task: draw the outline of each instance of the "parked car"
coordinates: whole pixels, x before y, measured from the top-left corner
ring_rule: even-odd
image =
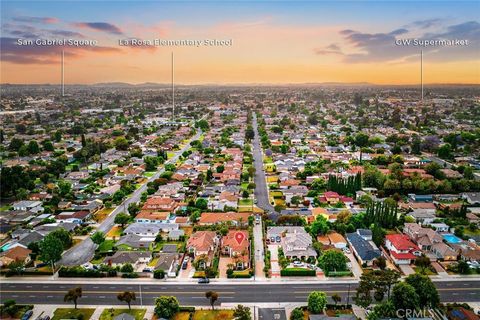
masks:
[[[21,320],[27,320],[32,316],[33,312],[32,310],[29,310],[25,312],[21,318]]]
[[[147,267],[143,269],[142,272],[153,272],[154,270],[154,268],[152,267]]]
[[[185,258],[183,261],[182,266],[182,270],[186,270],[188,265],[188,258]]]
[[[198,283],[201,284],[207,284],[209,283],[209,279],[205,277],[206,278],[199,278]]]
[[[294,261],[293,264],[295,267],[303,267],[304,265],[304,263],[300,261],[296,260],[298,261]]]

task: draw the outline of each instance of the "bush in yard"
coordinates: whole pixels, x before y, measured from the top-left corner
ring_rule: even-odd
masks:
[[[165,277],[165,271],[162,269],[158,269],[154,271],[153,275],[155,279],[164,279]]]
[[[327,303],[327,297],[325,293],[326,292],[317,291],[313,291],[309,294],[308,299],[308,309],[311,313],[316,314],[322,313],[325,308]]]
[[[155,300],[155,307],[154,312],[155,314],[158,318],[162,318],[171,319],[180,309],[179,303],[176,297],[172,296],[161,296]]]
[[[304,315],[302,310],[298,308],[294,308],[296,309],[293,309],[290,315],[290,320],[302,320],[304,319]]]
[[[132,265],[128,263],[127,263],[123,265],[122,266],[120,270],[121,272],[126,273],[130,273],[134,271],[134,269]]]

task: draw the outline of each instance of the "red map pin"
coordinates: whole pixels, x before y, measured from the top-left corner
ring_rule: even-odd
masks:
[[[245,234],[242,232],[236,232],[234,236],[236,240],[239,245],[242,243],[245,238]]]

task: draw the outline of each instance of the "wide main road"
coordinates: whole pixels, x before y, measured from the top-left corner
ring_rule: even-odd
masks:
[[[93,258],[97,245],[88,237],[81,242],[64,253],[58,265],[73,266],[81,265],[88,262]],[[98,226],[97,230],[106,233],[114,226],[114,220],[116,215],[127,209],[129,204],[139,202],[142,194],[147,188],[147,183],[156,179],[165,171],[164,167],[162,167],[139,188],[132,193],[124,202],[115,208],[109,216]],[[184,151],[188,150],[191,146],[187,142],[184,147],[176,152],[172,158],[168,160],[165,164],[171,163],[175,163]],[[197,133],[188,142],[198,140],[202,133],[202,129],[198,128]]]
[[[351,303],[356,289],[357,283],[317,283],[307,282],[303,284],[287,283],[265,283],[249,284],[245,283],[225,284],[180,284],[161,282],[157,284],[139,284],[135,281],[118,283],[101,280],[97,283],[79,284],[57,281],[37,283],[32,282],[2,281],[1,288],[2,300],[13,299],[18,303],[43,304],[64,304],[63,299],[68,289],[78,286],[82,287],[83,294],[79,301],[79,305],[112,305],[123,304],[117,300],[117,293],[124,291],[134,291],[137,299],[133,304],[140,305],[153,305],[155,298],[164,295],[176,296],[182,305],[208,305],[209,301],[205,297],[205,292],[211,290],[218,292],[219,296],[218,303],[281,303],[306,302],[309,292],[316,290],[324,291],[329,298],[334,294],[340,295],[344,304],[347,300]],[[447,281],[435,282],[442,302],[480,302],[480,279],[475,280],[455,281]]]

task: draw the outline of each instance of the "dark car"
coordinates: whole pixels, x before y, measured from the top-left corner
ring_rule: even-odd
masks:
[[[207,284],[209,283],[209,279],[205,277],[206,278],[200,278],[198,281],[198,283],[203,283]]]
[[[33,312],[32,310],[29,310],[25,312],[21,318],[21,320],[27,320],[32,316]]]

